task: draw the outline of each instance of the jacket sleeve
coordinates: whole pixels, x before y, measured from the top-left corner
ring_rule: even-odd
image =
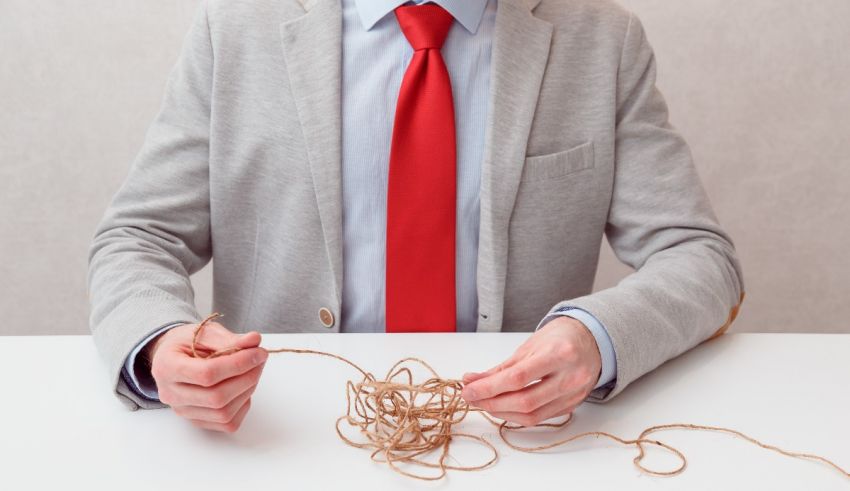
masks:
[[[209,262],[211,255],[208,166],[210,109],[213,57],[206,11],[206,2],[202,2],[196,13],[191,27],[183,42],[179,58],[169,75],[161,108],[147,131],[143,145],[132,165],[125,181],[114,196],[96,230],[89,250],[88,287],[90,306],[90,326],[97,349],[106,362],[116,396],[131,409],[164,407],[160,402],[147,400],[128,387],[121,373],[126,359],[136,345],[156,329],[173,322],[197,323],[201,318],[196,310],[190,276]]]
[[[612,388],[596,388],[588,399],[596,402],[607,401],[639,377],[704,341],[725,331],[735,318],[744,297],[743,275],[731,238],[721,229],[699,177],[686,141],[669,122],[666,102],[656,87],[656,64],[654,54],[638,18],[631,13],[621,54],[618,76],[613,194],[605,231],[608,241],[618,259],[635,269],[616,286],[556,304],[549,313],[566,306],[578,307],[592,313],[606,327],[616,354],[616,383]]]

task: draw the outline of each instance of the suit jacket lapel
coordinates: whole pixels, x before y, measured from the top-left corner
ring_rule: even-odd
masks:
[[[496,15],[492,52],[489,113],[485,136],[485,150],[482,165],[480,195],[481,216],[477,268],[477,281],[479,308],[477,331],[498,331],[502,328],[508,249],[508,229],[520,179],[531,125],[549,53],[553,24],[532,16],[532,10],[541,0],[499,0]]]
[[[280,24],[281,38],[288,75],[305,140],[324,237],[334,278],[337,301],[341,302],[343,256],[342,243],[341,138],[341,49],[342,18],[340,0],[302,0],[306,12],[293,12],[294,17]]]

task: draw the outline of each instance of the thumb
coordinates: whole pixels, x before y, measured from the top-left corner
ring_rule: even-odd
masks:
[[[261,341],[261,336],[259,332],[255,331],[252,331],[238,335],[234,341],[234,345],[242,349],[246,349],[251,348],[258,347]]]

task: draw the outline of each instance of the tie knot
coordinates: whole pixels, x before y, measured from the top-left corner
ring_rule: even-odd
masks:
[[[450,13],[440,6],[432,3],[427,4],[399,6],[394,11],[403,33],[415,51],[431,48],[440,50],[452,24],[453,18]]]

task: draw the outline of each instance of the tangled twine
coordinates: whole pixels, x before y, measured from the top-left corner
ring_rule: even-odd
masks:
[[[419,358],[404,358],[391,367],[384,379],[380,380],[351,361],[337,354],[307,349],[278,348],[265,350],[270,353],[312,354],[336,359],[350,365],[364,376],[360,382],[347,381],[346,386],[346,413],[338,418],[335,426],[338,437],[350,446],[372,450],[371,459],[385,464],[400,474],[422,480],[439,480],[446,476],[448,470],[471,471],[486,469],[497,461],[498,453],[495,446],[481,436],[454,431],[453,427],[463,421],[469,413],[476,412],[497,427],[501,439],[510,448],[524,452],[536,452],[561,446],[586,437],[604,437],[626,446],[635,446],[639,452],[632,462],[641,472],[656,476],[674,476],[682,473],[687,465],[687,459],[681,451],[661,441],[647,438],[652,433],[675,429],[719,432],[739,437],[760,447],[793,458],[816,461],[826,464],[850,479],[850,473],[827,458],[812,454],[792,452],[763,442],[730,428],[682,423],[665,424],[648,427],[635,439],[625,439],[603,431],[584,432],[542,446],[526,447],[515,444],[508,439],[507,432],[521,430],[527,427],[497,421],[481,409],[472,407],[461,397],[462,381],[441,378],[429,364]],[[476,441],[493,454],[484,464],[471,466],[448,464],[450,443],[458,437]],[[675,456],[681,462],[675,469],[667,471],[650,469],[642,463],[646,456],[645,445],[655,446]],[[208,359],[233,353],[242,349],[237,347],[223,349],[204,356],[196,350],[199,336],[208,322],[223,315],[216,312],[208,316],[195,328],[191,348],[193,357]],[[398,464],[406,464],[439,470],[437,475],[423,475],[406,471]],[[413,371],[409,365],[418,366],[428,371],[432,376],[422,383],[414,383]],[[343,422],[358,430],[365,440],[355,441],[346,436],[340,426]],[[571,415],[563,422],[538,424],[532,427],[562,428],[572,421]],[[437,452],[436,462],[425,458]]]

